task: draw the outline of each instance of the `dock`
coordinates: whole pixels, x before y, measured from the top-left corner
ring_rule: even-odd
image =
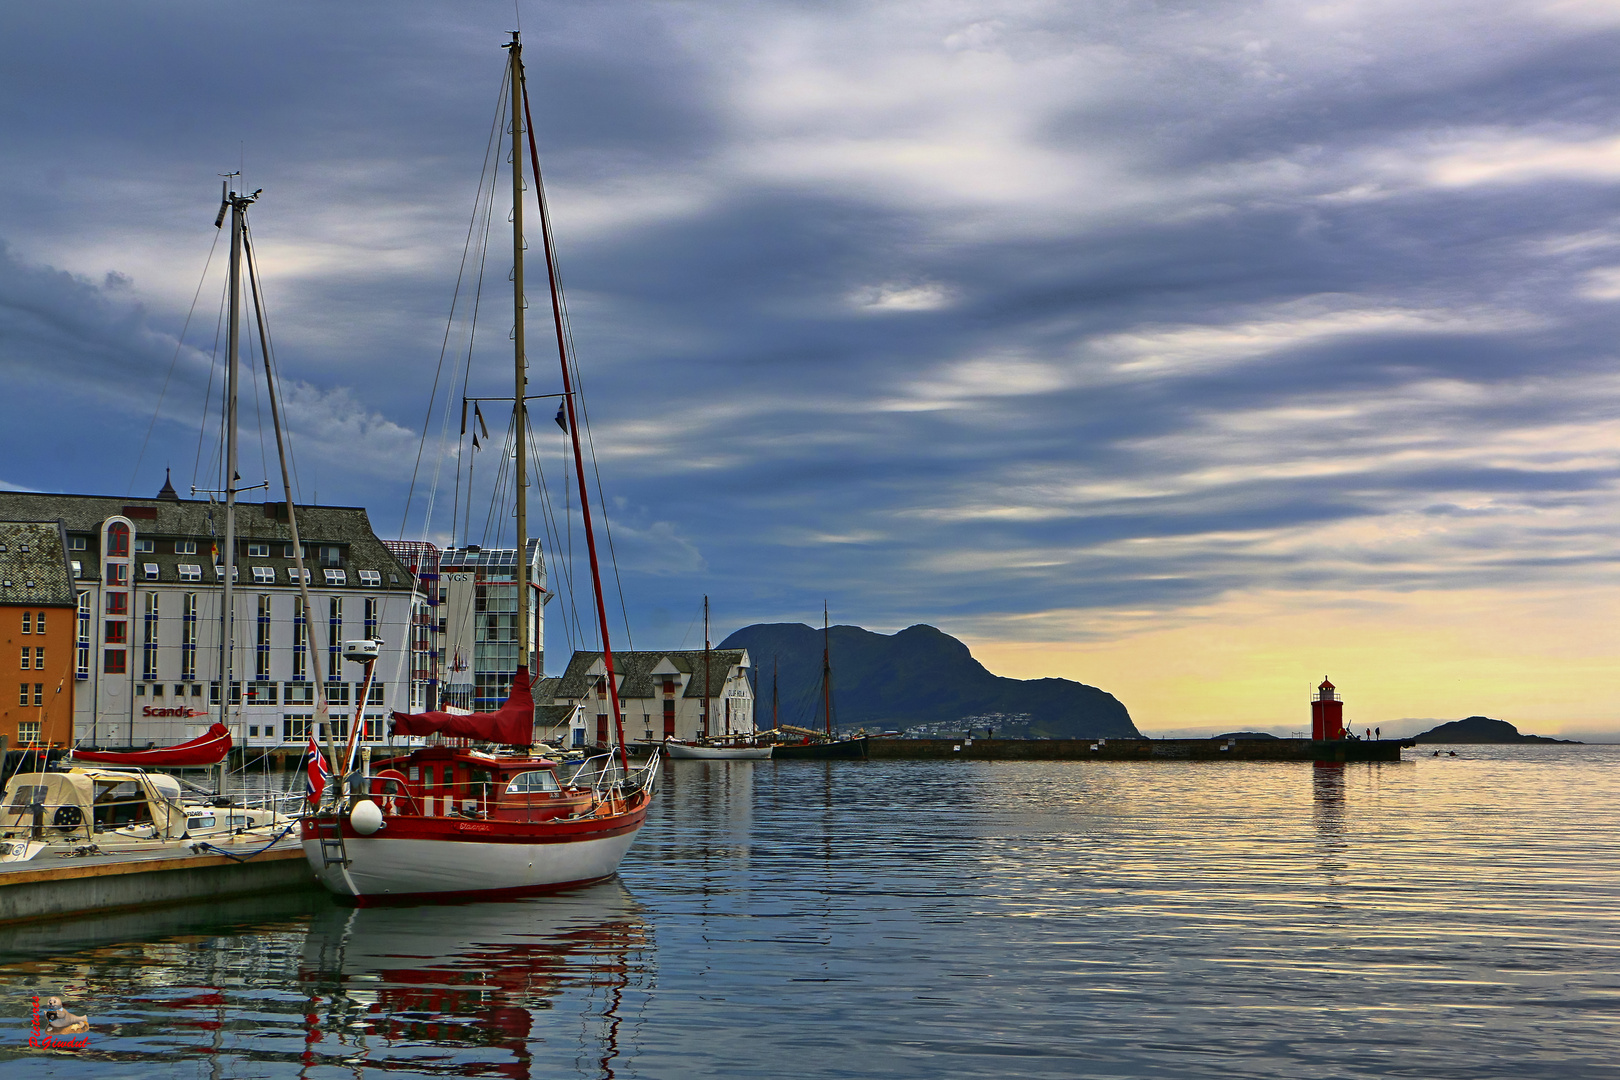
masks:
[[[920,739],[871,737],[868,742],[868,757],[875,760],[927,760],[1084,761],[1315,761],[1332,762],[1399,761],[1401,748],[1417,745],[1410,740],[1212,739],[1091,739],[1087,740],[1005,739]]]
[[[223,855],[169,851],[128,855],[96,855],[63,859],[46,853],[26,862],[0,864],[0,926],[99,912],[128,911],[166,905],[281,892],[319,889],[298,839],[291,837],[242,861]]]

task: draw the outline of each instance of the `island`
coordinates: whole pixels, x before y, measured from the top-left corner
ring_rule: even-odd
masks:
[[[1483,744],[1550,743],[1578,744],[1577,740],[1566,740],[1520,733],[1514,725],[1505,721],[1477,715],[1443,724],[1415,736],[1412,741],[1419,743],[1464,743]]]

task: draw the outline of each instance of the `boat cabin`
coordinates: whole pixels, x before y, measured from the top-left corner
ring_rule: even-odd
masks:
[[[568,787],[571,778],[559,776],[559,762],[530,756],[501,756],[460,748],[429,746],[402,757],[379,761],[369,783],[369,793],[387,814],[513,821],[539,821],[575,814],[591,804],[591,790]]]
[[[50,840],[93,840],[95,834],[114,830],[140,828],[154,835],[179,837],[187,832],[187,814],[180,804],[181,787],[172,777],[133,770],[77,768],[65,771],[16,773],[7,785],[0,808],[0,834],[7,839],[22,837]]]

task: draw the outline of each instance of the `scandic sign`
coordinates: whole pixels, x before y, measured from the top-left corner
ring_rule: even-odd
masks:
[[[207,713],[185,707],[157,707],[147,706],[142,708],[142,715],[146,717],[195,717],[208,715]]]

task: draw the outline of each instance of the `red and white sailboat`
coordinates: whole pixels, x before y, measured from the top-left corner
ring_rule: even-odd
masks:
[[[525,132],[538,197],[540,173],[526,94],[519,36],[508,44],[513,212],[514,356],[517,629],[519,665],[509,697],[497,713],[393,713],[393,734],[454,739],[459,745],[432,745],[376,762],[372,775],[338,783],[302,822],[302,844],[310,864],[324,887],[361,905],[402,900],[506,897],[562,889],[612,876],[646,818],[658,769],[656,754],[643,768],[632,770],[627,754],[580,442],[574,390],[545,199],[537,197],[562,375],[562,401],[570,434],[617,741],[616,751],[570,766],[528,753],[534,741],[529,606],[532,602],[527,561],[526,451],[528,426],[523,251]],[[358,724],[340,760],[329,745],[333,775],[350,778]],[[468,748],[467,741],[507,747],[499,752]]]

